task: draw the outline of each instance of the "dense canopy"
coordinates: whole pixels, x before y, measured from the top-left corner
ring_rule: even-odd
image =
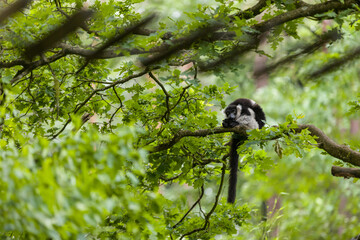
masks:
[[[360,16],[358,1],[303,1],[299,0],[277,1],[237,1],[227,0],[205,1],[127,0],[123,1],[73,0],[0,1],[0,237],[7,239],[311,239],[357,239],[360,214],[358,203],[360,196],[357,179],[360,175],[359,129],[360,123],[358,119],[360,82],[358,69]],[[263,129],[221,128],[222,112],[227,104],[240,97],[253,99],[263,107],[268,121]],[[235,204],[225,203],[228,174],[229,142],[232,133],[248,136],[248,140],[238,150],[241,156],[239,164],[238,194]]]

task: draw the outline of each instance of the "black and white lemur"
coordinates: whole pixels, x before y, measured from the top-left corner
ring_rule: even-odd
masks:
[[[266,119],[265,115],[261,107],[254,101],[250,99],[240,98],[231,103],[225,108],[224,112],[226,116],[221,125],[225,128],[232,128],[238,125],[246,127],[248,129],[253,129],[260,128],[260,129],[264,126]],[[235,133],[232,137],[230,149],[230,172],[229,181],[228,196],[227,200],[230,204],[235,202],[236,194],[237,174],[239,157],[237,150],[237,148],[248,138]]]

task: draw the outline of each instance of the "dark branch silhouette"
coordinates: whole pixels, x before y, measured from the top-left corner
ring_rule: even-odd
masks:
[[[19,0],[14,3],[0,11],[0,24],[8,18],[12,16],[12,15],[26,7],[27,5],[31,3],[31,0]]]
[[[155,17],[155,13],[143,19],[136,23],[135,23],[124,29],[119,30],[117,34],[112,37],[111,37],[101,46],[86,57],[87,58],[85,62],[82,66],[77,72],[77,74],[85,68],[92,59],[96,59],[104,50],[115,44],[119,42],[130,35],[134,33],[136,30],[152,21]]]
[[[323,75],[331,72],[337,70],[346,64],[352,61],[360,56],[360,46],[359,46],[350,50],[345,54],[341,57],[338,58],[334,60],[330,60],[330,61],[319,69],[311,73],[306,77],[310,79],[314,78],[317,78]]]
[[[200,39],[206,38],[209,35],[224,26],[224,25],[219,22],[215,22],[199,28],[189,34],[189,35],[173,40],[171,44],[163,44],[159,53],[150,56],[146,58],[142,58],[140,59],[141,63],[145,66],[148,66],[158,62],[169,57],[180,50],[190,48],[191,44]]]
[[[84,22],[94,13],[89,10],[81,10],[73,15],[68,19],[60,26],[47,34],[44,38],[35,43],[31,44],[25,48],[25,56],[29,59],[31,59],[37,55],[41,54],[45,51],[55,46],[58,42],[64,38],[70,33],[75,31],[79,27],[84,24]]]
[[[274,63],[270,64],[265,67],[257,69],[254,73],[255,78],[256,77],[260,76],[265,73],[270,73],[270,72],[275,70],[279,67],[283,67],[292,62],[298,58],[304,55],[312,53],[317,50],[325,44],[331,42],[333,42],[341,38],[342,35],[338,29],[333,29],[317,37],[317,39],[311,43],[304,46],[300,48],[300,50],[296,53],[287,56],[281,59]],[[294,51],[295,53],[295,48]]]

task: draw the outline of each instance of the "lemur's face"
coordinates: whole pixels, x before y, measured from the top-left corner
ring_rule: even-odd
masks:
[[[225,109],[225,112],[226,118],[230,118],[234,120],[236,119],[237,109],[236,107],[229,107]]]
[[[238,109],[237,106],[228,106],[225,110],[224,112],[226,116],[227,117],[223,120],[222,124],[224,128],[231,128],[236,126],[239,125],[239,121],[238,123],[236,120],[242,112],[238,113]]]

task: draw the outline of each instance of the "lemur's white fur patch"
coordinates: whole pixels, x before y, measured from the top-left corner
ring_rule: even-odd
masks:
[[[244,126],[249,129],[254,129],[259,128],[259,124],[257,122],[255,118],[255,112],[250,108],[248,109],[250,113],[250,117],[249,115],[241,115],[241,111],[242,107],[239,105],[236,107],[238,108],[236,121],[240,124],[238,125]]]
[[[259,125],[255,118],[255,112],[250,108],[249,107],[249,111],[251,115],[251,120],[249,126],[250,130],[251,129],[259,128]]]
[[[242,110],[242,106],[239,104],[235,107],[237,108],[236,119],[240,118]]]
[[[254,100],[249,99],[252,105],[254,106],[256,103]]]

